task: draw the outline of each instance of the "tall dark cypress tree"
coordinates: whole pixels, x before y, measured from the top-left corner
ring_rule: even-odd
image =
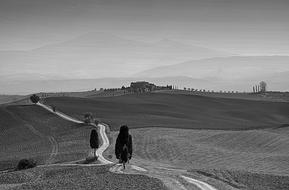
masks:
[[[96,130],[94,128],[91,132],[90,137],[90,147],[93,149],[97,149],[99,147],[98,134]]]

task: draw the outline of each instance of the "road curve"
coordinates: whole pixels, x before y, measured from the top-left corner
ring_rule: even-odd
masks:
[[[105,132],[105,125],[100,123],[99,125],[98,123],[99,128],[99,132],[101,136],[103,144],[98,148],[97,153],[99,157],[98,156],[98,160],[103,164],[112,164],[114,163],[108,160],[103,157],[103,152],[107,149],[109,145],[109,141],[107,136]],[[42,107],[50,112],[51,112],[66,120],[76,123],[80,124],[85,122],[75,119],[63,113],[58,111],[54,112],[51,108],[43,104],[38,102],[37,105],[41,106]],[[97,125],[93,123],[91,123],[92,126],[97,127]]]
[[[103,157],[103,152],[107,149],[109,145],[109,141],[107,136],[105,132],[105,125],[100,123],[98,125],[100,128],[99,129],[102,140],[102,142],[103,142],[101,146],[97,149],[98,159],[100,161],[104,164],[112,164],[114,163],[108,160]],[[96,127],[96,126],[94,123],[93,125]]]
[[[182,178],[188,182],[194,184],[199,188],[202,190],[217,190],[217,189],[206,183],[192,178],[182,175],[181,176]]]
[[[75,119],[61,112],[57,111],[54,112],[50,107],[43,104],[39,102],[36,104],[42,107],[50,112],[51,112],[66,120],[76,123],[81,124],[79,123],[84,123],[84,122],[77,119]]]
[[[109,141],[107,136],[105,132],[105,124],[100,123],[97,125],[93,123],[89,125],[91,125],[95,127],[99,126],[99,132],[101,136],[103,144],[98,148],[97,152],[98,156],[98,160],[104,165],[108,164],[112,164],[114,163],[108,160],[103,157],[103,152],[107,149],[109,145]],[[197,180],[183,175],[179,176],[182,178],[187,182],[192,184],[201,190],[217,190],[217,189],[206,183],[202,181],[198,180]],[[76,119],[71,117],[61,112],[57,111],[54,112],[50,107],[39,102],[36,104],[47,110],[53,113],[66,120],[76,123],[80,124],[85,122]],[[110,169],[112,172],[121,173],[120,171],[120,167],[118,167],[118,163],[117,165],[115,165]],[[143,172],[148,170],[145,169],[137,166],[136,166],[131,165],[133,169]],[[177,186],[180,188],[178,189],[185,190],[187,189],[181,184]],[[59,164],[62,165],[80,165],[78,164]],[[85,166],[90,166],[96,164],[85,164]],[[175,182],[180,183],[176,179]],[[54,165],[60,165],[58,164],[51,164]]]

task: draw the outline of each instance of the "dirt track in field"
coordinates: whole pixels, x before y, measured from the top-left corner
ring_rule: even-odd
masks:
[[[154,165],[149,165],[149,168],[146,168],[140,167],[136,165],[130,165],[124,170],[121,165],[117,164],[114,164],[110,169],[110,171],[115,173],[130,174],[142,174],[157,178],[161,180],[168,188],[174,190],[178,189],[183,190],[188,190],[188,186],[191,190],[192,188],[197,187],[202,190],[216,190],[215,188],[208,184],[197,179],[194,179],[185,175],[185,173],[179,173],[179,171],[174,169],[168,172],[168,170],[163,171],[158,169],[157,167],[156,169]],[[105,132],[105,125],[101,124],[99,124],[99,132],[101,135],[102,140],[102,144],[97,151],[99,156],[99,161],[103,164],[111,164],[114,163],[104,158],[102,154],[109,146],[109,142]],[[78,120],[77,120],[59,112],[58,112],[54,114],[56,114],[64,119],[65,119],[79,123],[83,122]],[[190,184],[186,184],[187,187],[180,182],[178,178],[182,178]],[[53,112],[50,108],[42,104],[38,103],[38,105],[46,109],[51,112]],[[56,164],[53,166],[62,165],[60,164]],[[96,127],[96,125],[92,124],[93,125]],[[80,164],[76,164],[74,165],[78,165]]]

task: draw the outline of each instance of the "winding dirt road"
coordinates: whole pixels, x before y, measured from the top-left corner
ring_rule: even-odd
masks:
[[[188,183],[189,183],[201,190],[218,190],[210,185],[204,182],[184,175],[184,173],[180,173],[180,171],[172,169],[166,168],[162,168],[163,170],[160,170],[160,168],[153,166],[146,168],[147,169],[134,165],[129,165],[129,169],[123,172],[121,164],[115,164],[108,160],[103,157],[103,153],[109,146],[109,141],[105,131],[106,125],[100,123],[96,125],[92,123],[91,125],[97,128],[99,128],[99,132],[101,136],[102,140],[102,144],[97,151],[98,159],[101,163],[96,165],[103,165],[112,164],[110,171],[115,173],[132,174],[139,173],[137,174],[142,174],[150,176],[155,177],[163,181],[166,186],[170,189],[175,190],[177,189],[182,190],[188,190],[178,179],[182,179]],[[36,103],[38,105],[52,113],[53,113],[66,120],[76,123],[84,123],[84,122],[73,118],[65,114],[58,111],[54,112],[51,108],[41,103]],[[63,166],[72,165],[91,166],[97,164],[79,164],[79,161],[75,161],[70,163],[56,164],[49,164],[52,165],[56,165]],[[170,171],[172,172],[162,172],[164,170]]]

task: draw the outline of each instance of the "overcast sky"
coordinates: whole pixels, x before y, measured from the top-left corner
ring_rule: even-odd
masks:
[[[289,55],[289,0],[0,0],[0,50],[23,50],[35,48],[48,44],[64,41],[89,32],[102,31],[129,38],[147,41],[152,41],[167,38],[177,40],[195,45],[199,45],[214,49],[224,50],[229,52],[248,55],[270,55],[275,54]]]

